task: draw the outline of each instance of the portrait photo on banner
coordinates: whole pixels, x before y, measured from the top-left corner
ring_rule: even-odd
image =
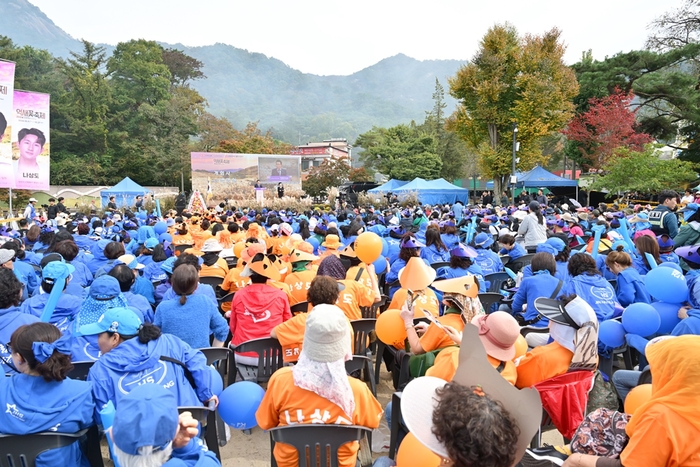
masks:
[[[13,188],[33,190],[48,190],[50,174],[50,142],[49,115],[50,95],[41,93],[22,91],[14,91],[13,105],[12,148],[13,170],[15,177],[15,184]]]

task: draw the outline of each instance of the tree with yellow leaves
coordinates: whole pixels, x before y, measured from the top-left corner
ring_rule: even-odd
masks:
[[[496,192],[501,192],[511,172],[513,123],[518,124],[519,158],[518,169],[529,170],[538,164],[542,165],[546,159],[542,152],[542,139],[563,128],[573,115],[574,107],[572,100],[578,93],[578,84],[574,72],[562,62],[565,47],[560,41],[560,31],[555,28],[540,36],[528,35],[520,37],[514,26],[507,24],[491,27],[481,41],[479,49],[472,61],[463,67],[449,80],[450,94],[458,100],[457,111],[447,120],[447,128],[457,133],[477,155],[480,168],[485,176],[494,178]]]

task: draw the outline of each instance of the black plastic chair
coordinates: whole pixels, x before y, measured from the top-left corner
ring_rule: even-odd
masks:
[[[229,358],[233,358],[233,354],[231,349],[227,347],[208,347],[199,349],[204,355],[207,361],[207,365],[211,365],[215,363],[217,368],[223,379],[227,368]]]
[[[360,307],[361,312],[362,314],[362,318],[367,318],[376,319],[380,311],[383,311],[384,307],[387,306],[389,301],[387,295],[382,295],[379,301],[368,307]]]
[[[237,266],[238,258],[234,256],[232,257],[226,257],[224,258],[227,263],[227,265],[229,268],[230,269],[234,268]]]
[[[447,262],[435,262],[437,263],[433,263],[430,265],[433,269],[437,271],[440,268],[445,267],[449,267],[451,263]]]
[[[614,290],[615,289],[616,289],[617,284],[617,280],[615,279],[609,279],[608,281]]]
[[[652,375],[650,369],[646,369],[641,372],[637,385],[647,384],[651,384],[652,382]]]
[[[493,292],[498,293],[502,288],[504,283],[510,280],[510,276],[504,272],[498,272],[483,276],[484,281],[489,283],[489,288],[488,286],[487,292]]]
[[[390,433],[389,458],[396,459],[397,445],[398,445],[400,430],[401,408],[401,404],[402,392],[394,392],[392,396],[391,424],[390,429]]]
[[[397,287],[399,288],[401,287],[400,283],[397,279],[396,281],[389,283],[385,283],[383,291],[383,295],[385,295],[389,296],[391,288]]]
[[[300,302],[290,307],[290,308],[292,315],[296,315],[300,313],[304,313],[309,311],[309,303],[306,301],[302,302]]]
[[[219,310],[222,315],[223,316],[226,312],[230,310],[230,305],[231,301],[232,301],[235,294],[235,292],[231,292],[219,298],[217,298],[217,301]],[[228,302],[229,306],[226,310],[224,307],[224,303],[225,304]]]
[[[577,245],[569,249],[573,252],[581,252],[585,250],[588,244],[584,243],[583,244]]]
[[[498,307],[493,307],[502,301],[503,297],[500,293],[494,293],[489,292],[485,293],[479,293],[478,298],[481,303],[486,314],[489,314],[493,312],[498,310]]]
[[[367,358],[365,369],[364,381],[374,379],[374,384],[378,384],[378,380],[375,379],[374,372],[372,365],[371,354],[369,346],[371,341],[372,335],[375,329],[376,323],[376,319],[368,318],[367,319],[353,320],[351,324],[354,334],[353,351],[353,355],[363,356]]]
[[[371,375],[371,360],[369,357],[358,355],[353,355],[352,359],[345,362],[346,372],[350,375],[357,374],[364,369],[367,375]],[[372,393],[376,398],[376,384],[373,377],[368,377],[366,382],[368,382]]]
[[[178,256],[183,253],[188,249],[193,247],[193,245],[185,244],[181,245],[174,246],[175,256]]]
[[[534,256],[534,254],[527,254],[509,262],[508,268],[515,273],[519,272],[521,270],[526,266],[531,264],[532,259]]]
[[[271,447],[271,467],[278,467],[274,455],[274,448],[276,441],[293,446],[299,454],[299,466],[338,467],[338,450],[342,445],[355,441],[360,441],[364,435],[371,436],[371,430],[365,427],[350,425],[320,424],[298,424],[270,429]]]
[[[73,362],[73,369],[66,376],[71,379],[84,381],[86,380],[90,369],[95,362],[93,361],[83,361],[79,362]]]
[[[258,384],[268,382],[273,373],[284,365],[282,348],[278,340],[273,338],[262,338],[248,341],[240,344],[232,350],[236,353],[254,352],[258,354],[259,359],[256,380]],[[234,383],[236,376],[240,374],[241,378],[244,379],[242,374],[239,373],[236,362],[235,356],[229,359],[230,363],[229,382]]]
[[[209,276],[199,277],[199,283],[204,284],[210,285],[216,292],[218,287],[220,289],[221,284],[222,284],[224,279],[220,277]]]
[[[499,255],[499,257],[503,265],[506,266],[510,261],[510,256],[506,255]]]
[[[0,434],[0,467],[35,467],[36,463],[36,458],[41,454],[47,451],[68,446],[74,443],[87,434],[88,428],[75,433],[65,433],[45,432],[28,435],[12,435]]]

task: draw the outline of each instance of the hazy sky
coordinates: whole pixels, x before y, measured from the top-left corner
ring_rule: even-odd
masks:
[[[111,44],[135,38],[142,38],[192,46],[207,45],[219,42],[280,59],[293,68],[316,74],[351,74],[397,53],[402,53],[417,59],[468,59],[472,57],[483,34],[495,23],[512,22],[520,32],[537,34],[556,26],[563,31],[563,38],[568,47],[566,62],[577,62],[584,50],[592,49],[595,59],[642,47],[648,34],[647,24],[663,12],[680,6],[681,0],[590,0],[579,2],[556,0],[494,0],[477,2],[464,0],[356,0],[352,1],[320,0],[133,0],[108,1],[100,0],[28,0],[45,12],[57,25],[75,38]]]

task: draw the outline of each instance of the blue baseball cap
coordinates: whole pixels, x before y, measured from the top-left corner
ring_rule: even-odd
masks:
[[[48,284],[52,284],[56,281],[62,279],[66,279],[75,271],[75,267],[70,264],[57,261],[52,261],[45,265],[42,269],[42,280]]]
[[[154,248],[159,244],[159,240],[156,238],[149,238],[144,242],[144,246],[149,249],[153,249]]]
[[[175,394],[158,384],[141,384],[120,399],[118,408],[115,413],[112,429],[113,442],[119,449],[127,454],[135,456],[139,456],[139,449],[145,446],[151,446],[155,449],[160,450],[165,449],[174,438],[178,430],[179,418]]]
[[[482,233],[477,234],[474,240],[474,244],[485,249],[489,247],[494,243],[493,236],[482,232]]]
[[[160,266],[162,270],[169,274],[173,274],[173,266],[175,262],[178,258],[174,256],[169,258],[162,262]]]
[[[120,285],[117,279],[111,276],[105,274],[105,275],[100,276],[94,280],[89,289],[89,296],[97,300],[110,300],[118,296],[121,292]]]
[[[142,325],[141,320],[135,312],[127,307],[118,307],[109,309],[101,316],[97,322],[80,327],[79,331],[82,336],[102,334],[104,332],[113,332],[125,336],[134,336],[138,333]]]
[[[547,244],[553,247],[559,252],[563,251],[566,247],[566,243],[561,239],[557,237],[550,237],[544,242]]]
[[[451,256],[467,258],[474,258],[478,256],[478,253],[471,247],[464,245],[460,243],[454,248],[450,252]]]
[[[536,249],[536,253],[539,253],[544,252],[549,253],[555,256],[559,253],[556,248],[552,245],[545,242],[538,245]]]

